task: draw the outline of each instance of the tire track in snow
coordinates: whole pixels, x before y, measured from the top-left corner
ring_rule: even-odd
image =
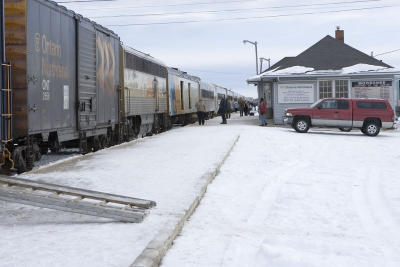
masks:
[[[354,189],[354,197],[356,209],[359,215],[362,225],[371,238],[371,242],[374,242],[378,247],[383,255],[382,266],[398,266],[399,254],[399,244],[400,236],[396,231],[399,227],[390,211],[385,203],[381,185],[382,181],[381,173],[378,166],[373,168],[369,166],[364,173],[366,177],[361,183],[362,184]],[[363,177],[363,175],[359,173],[358,177]]]
[[[292,164],[281,166],[270,173],[269,177],[277,177],[269,183],[265,183],[261,193],[261,197],[250,214],[245,225],[237,229],[237,233],[231,237],[222,259],[221,266],[257,266],[256,262],[256,256],[266,237],[264,232],[261,230],[279,196],[282,188],[291,178],[296,177],[297,173],[307,169],[310,163],[301,165],[301,170],[296,162]],[[233,259],[228,255],[244,255],[242,256],[237,256]],[[250,249],[252,252],[252,257],[248,256]],[[251,238],[245,237],[249,235],[253,236]],[[251,258],[254,262],[248,262]],[[239,234],[242,232],[246,233],[243,235]]]

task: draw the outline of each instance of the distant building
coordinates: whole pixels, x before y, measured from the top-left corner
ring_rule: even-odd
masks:
[[[395,110],[399,110],[400,102],[399,82],[400,76],[400,70],[393,67],[344,43],[344,31],[337,28],[335,38],[328,35],[296,57],[286,57],[281,60],[259,75],[248,78],[247,83],[257,85],[259,98],[263,97],[267,101],[268,111],[268,117],[274,119],[275,123],[279,124],[283,123],[283,116],[286,108],[308,106],[322,98],[332,97],[353,98],[380,98],[387,99]]]

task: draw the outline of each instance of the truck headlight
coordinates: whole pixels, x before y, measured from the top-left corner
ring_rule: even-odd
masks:
[[[291,117],[292,117],[292,113],[288,112],[287,111],[286,116]]]

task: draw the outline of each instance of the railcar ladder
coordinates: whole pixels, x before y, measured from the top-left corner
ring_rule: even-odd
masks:
[[[0,175],[0,200],[12,202],[45,208],[106,218],[113,219],[125,222],[132,222],[136,223],[141,222],[147,213],[147,210],[157,204],[153,201],[128,197],[70,187],[18,178],[11,178]]]

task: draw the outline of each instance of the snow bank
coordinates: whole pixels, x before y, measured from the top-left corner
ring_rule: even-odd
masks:
[[[344,68],[343,69],[342,73],[344,74],[348,74],[364,72],[377,72],[389,69],[392,70],[394,69],[380,66],[376,66],[367,64],[357,64],[352,66]]]
[[[314,70],[315,69],[307,67],[301,66],[292,66],[294,67],[284,68],[286,69],[273,70],[266,73],[281,74],[298,74],[310,72]]]

